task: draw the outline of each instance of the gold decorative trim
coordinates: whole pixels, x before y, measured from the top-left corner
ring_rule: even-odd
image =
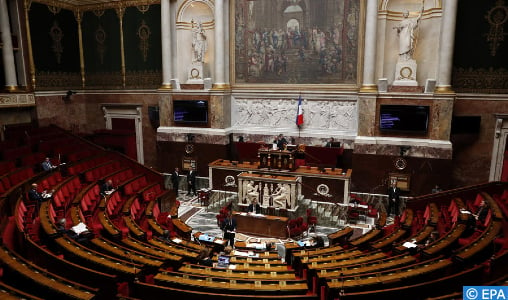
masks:
[[[5,86],[5,90],[8,92],[16,92],[21,90],[16,86]]]
[[[146,24],[145,20],[142,20],[142,22],[137,31],[137,35],[139,38],[138,48],[141,52],[142,57],[144,62],[146,62],[148,57],[149,46],[149,42],[151,33],[150,27]]]
[[[26,34],[27,44],[28,54],[29,66],[31,89],[35,89],[36,85],[35,72],[35,65],[33,56],[33,52],[31,38],[29,17],[29,12],[31,5],[32,1],[30,0],[24,0],[25,25],[27,29],[26,31],[25,29]]]
[[[508,21],[508,8],[505,4],[503,0],[498,0],[493,8],[489,10],[485,18],[490,25],[489,33],[485,34],[487,42],[489,43],[490,51],[491,56],[496,56],[497,51],[500,46],[504,40],[505,33],[504,32],[504,26]]]
[[[53,25],[50,29],[49,34],[51,38],[52,42],[51,49],[54,54],[55,55],[57,64],[61,64],[61,57],[64,51],[62,44],[63,32],[58,23],[55,19]]]
[[[160,86],[159,89],[162,90],[172,90],[173,88],[171,84],[164,84]]]
[[[122,81],[122,85],[125,89],[126,85],[126,70],[125,53],[124,34],[123,23],[123,19],[125,12],[125,7],[121,6],[115,9],[115,10],[119,19],[120,32],[120,36],[121,66]]]
[[[129,7],[147,5],[155,4],[159,4],[161,0],[138,0],[116,1],[106,1],[108,2],[100,1],[96,1],[92,4],[81,5],[78,3],[83,2],[78,0],[63,2],[65,1],[45,0],[37,0],[33,2],[35,2],[43,4],[57,7],[68,10],[74,11],[79,10],[84,12],[85,11],[103,10],[110,9],[115,9],[119,7]],[[89,3],[91,1],[85,1]],[[24,1],[30,1],[26,0]]]
[[[212,86],[212,90],[230,90],[231,88],[232,87],[228,84],[224,83],[219,83],[217,84],[213,84]]]
[[[377,93],[378,89],[376,84],[364,84],[366,85],[362,85],[361,89],[360,87],[360,92],[365,93]]]
[[[451,94],[456,93],[452,90],[451,86],[447,85],[448,86],[437,86],[435,90],[435,93],[438,94]]]

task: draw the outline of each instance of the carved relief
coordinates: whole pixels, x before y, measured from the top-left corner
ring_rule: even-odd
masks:
[[[107,36],[105,31],[101,25],[99,25],[95,32],[95,39],[97,43],[96,48],[98,54],[100,58],[100,63],[103,64],[104,62],[104,55],[106,50],[105,41]]]
[[[61,58],[63,51],[62,40],[63,36],[63,32],[61,28],[59,26],[57,21],[54,21],[49,33],[52,41],[52,47],[51,45],[52,50],[56,57],[57,64],[61,64]]]
[[[0,96],[0,107],[10,107],[27,106],[31,106],[35,105],[35,99],[33,94],[29,94],[23,95],[25,94],[13,95],[5,95],[5,94]]]
[[[147,25],[146,24],[144,20],[143,19],[141,24],[138,28],[137,35],[139,39],[139,42],[138,47],[141,52],[143,59],[144,63],[145,62],[147,61],[149,46],[149,40],[151,33],[149,26]]]
[[[508,20],[508,7],[505,5],[503,0],[496,1],[496,6],[489,11],[485,17],[490,26],[489,31],[485,36],[490,48],[491,56],[496,56],[497,50],[501,45],[504,40],[504,36],[507,35],[504,31],[504,27]]]
[[[266,127],[270,128],[279,127],[288,127],[295,126],[295,119],[296,115],[297,101],[293,99],[240,99],[236,98],[234,107],[237,109],[232,115],[237,117],[233,122],[234,126]],[[304,114],[306,119],[304,128],[309,129],[329,129],[347,131],[354,131],[357,121],[357,106],[355,101],[303,100],[303,106]]]

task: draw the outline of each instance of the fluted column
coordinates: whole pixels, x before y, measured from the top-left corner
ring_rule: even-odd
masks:
[[[16,68],[15,64],[11,33],[9,19],[8,9],[7,5],[6,0],[0,0],[0,29],[2,32],[1,37],[3,45],[2,52],[4,68],[5,78],[5,86],[8,91],[15,91],[18,87],[16,75]]]
[[[171,30],[170,26],[171,22],[170,4],[170,0],[161,0],[161,34],[162,42],[161,40],[162,48],[162,89],[171,89],[172,68],[171,63],[172,59],[171,38]]]
[[[457,9],[458,0],[445,0],[447,1],[442,1],[443,9],[441,24],[441,29],[439,51],[438,78],[436,93],[453,93],[451,85],[451,80],[455,32]]]
[[[214,17],[215,21],[215,59],[214,80],[213,89],[222,89],[227,88],[225,81],[225,65],[224,61],[225,57],[225,39],[224,35],[226,34],[224,30],[224,0],[216,0],[215,3]]]
[[[378,12],[377,5],[378,0],[367,0],[366,17],[364,58],[363,81],[361,89],[362,92],[377,92],[377,86],[375,82],[376,51],[377,21],[377,16]]]

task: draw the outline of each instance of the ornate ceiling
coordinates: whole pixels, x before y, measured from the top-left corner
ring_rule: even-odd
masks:
[[[34,0],[34,2],[45,4],[50,6],[57,7],[74,11],[98,10],[111,8],[124,7],[147,5],[153,4],[160,3],[160,0]]]

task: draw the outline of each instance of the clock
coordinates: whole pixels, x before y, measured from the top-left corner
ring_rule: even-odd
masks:
[[[194,150],[194,145],[192,144],[186,144],[185,147],[185,153],[187,154],[191,154],[193,153],[195,149]]]
[[[396,159],[396,160],[394,164],[396,169],[400,170],[404,170],[407,166],[407,161],[403,158],[400,158]]]
[[[400,75],[402,79],[412,79],[412,72],[413,72],[411,68],[408,67],[404,67],[400,69]]]

